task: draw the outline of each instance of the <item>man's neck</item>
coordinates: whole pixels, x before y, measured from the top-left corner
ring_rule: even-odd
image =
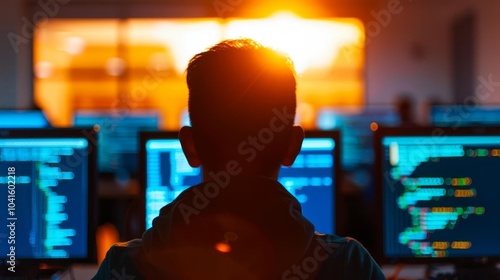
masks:
[[[264,171],[259,169],[246,166],[244,167],[236,165],[238,164],[230,165],[228,164],[225,169],[220,169],[217,171],[213,171],[213,169],[202,168],[203,172],[202,177],[203,175],[203,181],[221,180],[224,179],[230,180],[231,177],[240,176],[256,176],[265,177],[274,180],[278,179],[279,168],[269,171]]]

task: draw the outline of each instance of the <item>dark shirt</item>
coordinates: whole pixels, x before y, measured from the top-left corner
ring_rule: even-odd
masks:
[[[319,279],[385,279],[380,269],[363,246],[354,239],[315,233],[313,225],[302,215],[300,204],[279,182],[261,177],[231,177],[228,184],[220,185],[214,181],[208,181],[192,187],[182,193],[171,203],[161,209],[160,214],[153,222],[153,226],[144,233],[142,238],[115,245],[109,250],[94,279],[236,279],[240,280],[253,279],[257,280],[276,279],[290,280]]]

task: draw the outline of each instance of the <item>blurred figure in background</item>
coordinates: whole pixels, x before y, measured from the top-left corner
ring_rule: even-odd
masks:
[[[413,98],[410,93],[402,93],[395,99],[394,103],[395,109],[398,113],[400,117],[400,127],[416,127],[420,125],[415,121],[415,117],[414,113],[415,103]]]

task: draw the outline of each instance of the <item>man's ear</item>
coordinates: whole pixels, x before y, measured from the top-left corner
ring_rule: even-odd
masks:
[[[284,158],[281,164],[285,166],[291,166],[294,162],[297,156],[300,152],[303,140],[304,140],[304,132],[303,128],[299,125],[294,125],[292,128],[290,143]]]
[[[200,167],[201,163],[197,154],[194,143],[192,127],[188,126],[184,126],[180,129],[179,134],[179,138],[183,151],[184,155],[186,156],[187,160],[191,167]]]

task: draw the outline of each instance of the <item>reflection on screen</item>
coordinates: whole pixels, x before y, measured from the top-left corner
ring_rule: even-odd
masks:
[[[497,239],[500,234],[500,225],[498,221],[500,190],[496,187],[500,165],[500,136],[395,136],[386,136],[382,138],[383,158],[383,197],[384,253],[385,257],[465,257],[496,256],[500,255],[500,244]]]
[[[87,157],[89,144],[85,138],[10,138],[0,140],[0,169],[3,173],[0,177],[2,199],[0,201],[0,219],[13,227],[6,230],[2,229],[0,236],[0,255],[4,257],[11,251],[9,246],[15,246],[16,259],[87,258],[88,208],[88,161]]]
[[[301,152],[293,165],[289,168],[282,168],[278,179],[293,196],[301,203],[304,216],[314,224],[317,232],[334,233],[334,178],[334,155],[335,141],[330,138],[306,138],[303,143]],[[160,209],[174,199],[183,191],[189,187],[198,184],[202,181],[201,169],[190,167],[182,151],[180,143],[177,139],[151,139],[146,141],[147,184],[146,189],[146,228],[151,227],[153,219],[158,216]]]

